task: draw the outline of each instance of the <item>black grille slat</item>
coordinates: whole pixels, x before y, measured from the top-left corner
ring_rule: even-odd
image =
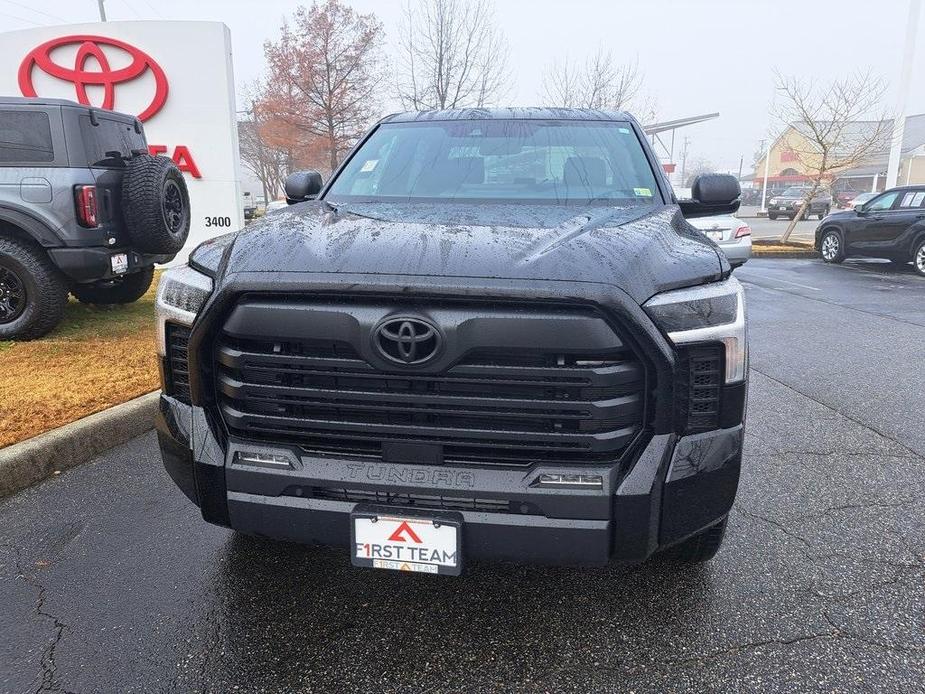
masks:
[[[416,423],[404,425],[375,422],[350,422],[339,420],[324,420],[239,412],[227,406],[222,406],[222,412],[227,422],[234,428],[255,430],[290,429],[302,430],[307,427],[321,431],[350,432],[363,433],[373,431],[414,438],[422,432],[442,435],[444,439],[475,439],[490,438],[500,441],[509,441],[513,445],[535,447],[538,441],[557,441],[570,442],[591,450],[613,447],[610,443],[613,439],[630,439],[635,432],[635,427],[629,427],[593,435],[529,431],[534,440],[524,442],[523,431],[435,426]]]
[[[586,402],[574,402],[567,400],[534,400],[519,398],[452,396],[425,392],[415,393],[344,391],[333,389],[303,388],[246,383],[222,374],[219,379],[219,387],[222,393],[235,400],[263,401],[307,407],[338,407],[374,412],[417,412],[426,414],[465,415],[479,416],[488,414],[517,419],[590,420],[631,423],[640,417],[642,405],[639,394],[626,395],[606,401]]]
[[[568,325],[587,326],[589,340],[600,347],[583,352],[574,336],[563,336],[571,347],[557,350],[555,344],[543,344],[560,339],[555,331],[536,332],[543,338],[521,347],[481,347],[465,352],[437,372],[377,366],[359,355],[367,335],[340,326],[349,323],[325,306],[317,315],[332,326],[329,340],[316,339],[304,325],[280,326],[280,335],[249,335],[247,316],[259,316],[262,327],[272,324],[265,318],[275,307],[256,301],[231,320],[235,329],[221,334],[215,348],[215,383],[221,416],[231,434],[253,440],[295,443],[314,455],[382,459],[382,442],[393,441],[441,444],[445,462],[479,465],[528,465],[537,462],[615,462],[641,429],[645,410],[645,372],[642,363],[612,332],[601,330],[601,318],[585,308]],[[542,331],[539,320],[525,311],[523,329]],[[518,331],[519,314],[509,317],[511,333]],[[344,314],[363,309],[345,304]],[[278,315],[288,316],[289,306]]]
[[[491,379],[491,384],[530,387],[547,387],[554,385],[581,387],[610,387],[625,386],[628,392],[633,392],[643,376],[642,366],[636,361],[627,361],[605,367],[580,369],[576,368],[520,368],[516,367],[460,364],[453,367],[445,374],[436,375],[392,373],[382,372],[359,360],[333,359],[246,352],[223,345],[218,352],[218,360],[221,365],[237,370],[243,369],[260,370],[276,373],[363,380],[371,377],[384,381],[437,382],[448,384],[474,384],[486,386],[486,379]]]

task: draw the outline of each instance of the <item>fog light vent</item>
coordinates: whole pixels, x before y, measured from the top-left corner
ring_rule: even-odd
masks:
[[[723,346],[718,344],[690,346],[680,350],[676,388],[678,427],[683,433],[693,433],[719,429],[720,405],[724,368]]]

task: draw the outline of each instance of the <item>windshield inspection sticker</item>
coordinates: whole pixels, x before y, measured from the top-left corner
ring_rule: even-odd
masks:
[[[378,163],[378,160],[367,160],[363,165],[360,170],[361,173],[365,173],[373,171],[376,167]]]
[[[647,197],[651,197],[652,195],[650,188],[633,188],[635,196]]]

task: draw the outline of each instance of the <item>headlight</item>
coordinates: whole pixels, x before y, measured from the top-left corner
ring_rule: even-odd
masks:
[[[213,290],[212,278],[184,265],[167,270],[161,277],[156,296],[155,307],[157,326],[158,353],[164,357],[166,353],[165,324],[169,321],[183,325],[190,326]]]
[[[665,292],[657,295],[643,305],[646,312],[675,346],[693,343],[720,342],[725,345],[725,383],[730,384],[744,380],[747,366],[747,346],[743,287],[734,277],[727,280],[691,288]]]
[[[773,205],[777,205],[779,201],[778,202],[778,198],[772,198],[769,200],[769,204]]]

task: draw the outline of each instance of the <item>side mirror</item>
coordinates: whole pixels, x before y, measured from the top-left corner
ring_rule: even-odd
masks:
[[[287,201],[290,205],[314,199],[322,189],[323,185],[322,177],[319,172],[310,170],[306,171],[301,171],[290,174],[285,181],[285,189]]]
[[[864,203],[860,203],[853,206],[854,211],[859,214],[863,214],[865,210],[865,208]]]
[[[695,178],[691,191],[691,200],[678,202],[681,210],[686,218],[694,218],[708,216],[733,214],[739,209],[741,191],[738,181],[734,176],[726,174],[703,174]]]

